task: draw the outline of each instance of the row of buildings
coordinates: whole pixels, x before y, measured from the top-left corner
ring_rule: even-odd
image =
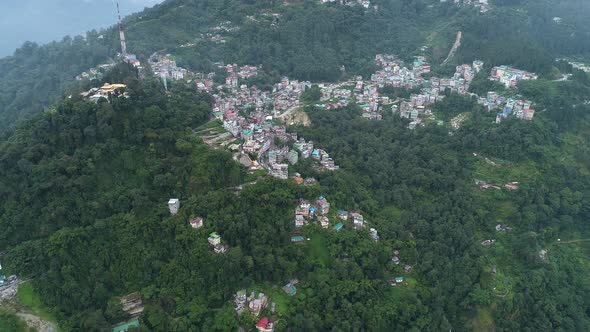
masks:
[[[163,77],[168,79],[179,80],[183,79],[190,73],[187,69],[177,66],[176,62],[170,54],[161,55],[156,52],[147,60],[153,72],[156,77]]]
[[[493,67],[489,78],[491,80],[499,82],[506,86],[506,88],[515,88],[520,81],[525,80],[534,80],[538,78],[536,74],[522,70],[517,69],[507,66],[497,66]]]
[[[488,92],[487,96],[478,98],[478,103],[486,107],[490,111],[496,109],[501,109],[501,112],[498,113],[496,117],[496,123],[500,123],[511,116],[523,120],[531,121],[534,117],[535,111],[532,107],[532,102],[518,97],[514,98],[510,98],[499,94],[496,92]]]

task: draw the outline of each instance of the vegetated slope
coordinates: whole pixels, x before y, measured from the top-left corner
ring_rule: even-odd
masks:
[[[186,129],[208,120],[210,115],[209,96],[205,94],[196,94],[181,85],[170,99],[165,96],[159,83],[130,81],[130,98],[116,98],[112,103],[102,102],[94,104],[68,99],[37,116],[3,140],[1,146],[2,180],[1,193],[4,204],[2,210],[2,231],[0,243],[4,246],[33,238],[44,237],[65,226],[80,226],[92,224],[97,219],[133,209],[140,211],[150,202],[171,194],[190,183],[177,184],[170,172],[174,170],[189,172],[193,166],[184,163],[183,144],[181,133]],[[218,172],[211,170],[202,186],[217,185],[215,181],[223,181],[223,167]],[[202,159],[210,155],[203,152]]]
[[[468,103],[459,103],[450,97],[446,104],[440,105],[444,112],[472,112],[472,117],[462,129],[449,136],[446,129],[434,126],[412,131],[404,130],[399,119],[386,117],[382,122],[361,121],[354,107],[336,112],[309,110],[313,126],[296,129],[328,150],[344,169],[340,173],[319,175],[321,183],[329,188],[327,193],[379,213],[371,217],[382,235],[413,244],[418,282],[417,299],[428,307],[430,317],[439,330],[460,326],[472,329],[491,324],[500,329],[550,329],[583,330],[589,327],[590,318],[585,310],[589,305],[588,271],[590,256],[575,247],[555,247],[558,237],[577,237],[590,231],[587,221],[590,181],[585,153],[589,150],[587,142],[577,146],[570,141],[588,139],[588,110],[576,115],[582,125],[559,130],[546,113],[533,122],[512,121],[496,126],[491,117]],[[483,175],[490,180],[503,173],[503,181],[521,181],[520,190],[479,191],[472,181]],[[514,229],[505,233],[494,230],[497,224],[508,224]],[[485,239],[496,239],[496,243],[489,249],[478,244]],[[490,166],[479,159],[483,156],[498,160],[497,166]],[[545,260],[538,257],[540,249],[548,249],[550,257]],[[484,323],[481,315],[489,315],[492,319]],[[547,308],[560,307],[559,311]]]

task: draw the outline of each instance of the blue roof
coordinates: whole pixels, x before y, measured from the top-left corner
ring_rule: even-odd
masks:
[[[339,222],[341,223],[337,223],[333,228],[334,230],[338,231],[343,228],[344,224],[343,226],[343,223]]]
[[[315,210],[314,206],[313,208],[312,206],[309,210],[310,212],[314,212]]]
[[[312,153],[312,154],[317,155],[319,154],[319,150],[315,149],[314,149]]]
[[[111,330],[114,332],[124,332],[131,328],[132,327],[138,327],[140,324],[138,319],[134,319],[132,320],[127,322],[116,326]]]
[[[323,200],[324,198],[323,194],[322,196],[321,194],[319,197],[319,200]]]
[[[300,242],[305,240],[306,239],[302,236],[292,236],[291,239],[292,242]]]

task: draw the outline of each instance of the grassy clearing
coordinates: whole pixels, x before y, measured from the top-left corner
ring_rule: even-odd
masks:
[[[491,331],[495,331],[495,324],[491,312],[489,308],[484,308],[478,307],[476,315],[471,321],[471,326],[474,331],[479,331],[484,332]]]
[[[317,259],[322,265],[327,266],[331,263],[331,259],[328,250],[324,244],[324,235],[318,232],[311,236],[311,255]]]
[[[36,315],[43,319],[57,324],[56,318],[52,315],[48,309],[42,302],[40,296],[36,292],[33,287],[30,283],[25,283],[20,285],[19,285],[17,293],[18,298],[20,303],[25,307]]]
[[[514,181],[521,182],[526,182],[535,178],[539,174],[533,161],[514,164],[494,159],[486,159],[483,157],[476,160],[473,176],[477,179],[489,182],[501,183],[501,184]]]

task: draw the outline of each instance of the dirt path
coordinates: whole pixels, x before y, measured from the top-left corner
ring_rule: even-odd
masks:
[[[18,285],[27,282],[20,280],[7,286],[0,287],[0,306],[13,313],[26,323],[31,328],[39,332],[57,332],[57,326],[55,323],[45,320],[31,312],[21,304],[16,296]]]
[[[556,244],[567,244],[572,243],[585,242],[590,241],[590,238],[586,238],[588,239],[581,239],[566,241],[560,241],[554,243]]]
[[[456,39],[447,57],[443,62],[442,65],[446,64],[449,60],[453,58],[457,50],[460,46],[461,45],[462,33],[463,32],[459,31],[457,33]]]
[[[24,321],[25,321],[28,326],[35,329],[36,331],[43,332],[56,332],[57,328],[55,324],[51,322],[44,320],[37,316],[30,313],[21,312],[17,312],[16,315]]]

